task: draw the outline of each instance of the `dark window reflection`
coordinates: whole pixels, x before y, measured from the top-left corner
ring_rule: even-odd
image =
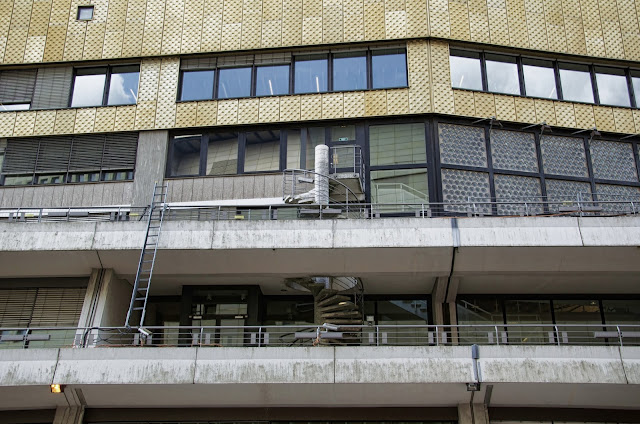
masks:
[[[229,98],[246,97],[250,96],[251,88],[251,68],[243,68],[221,69],[219,75],[218,98],[222,99]]]
[[[554,99],[558,99],[555,75],[552,62],[530,59],[523,59],[523,69],[525,85],[525,91],[527,96]]]
[[[602,300],[605,321],[608,325],[613,324],[620,323],[624,324],[629,323],[640,325],[640,300]]]
[[[247,132],[246,137],[245,157],[244,172],[268,171],[279,170],[280,146],[280,131],[267,130],[265,131]]]
[[[296,300],[282,299],[268,299],[266,303],[266,316],[264,321],[264,325],[298,325],[313,324],[314,307],[313,302],[306,298],[294,299]]]
[[[238,152],[238,133],[216,133],[209,135],[209,139],[206,163],[206,175],[218,175],[237,174]]]
[[[343,54],[335,54],[333,62],[333,87],[334,91],[360,90],[367,88],[366,77],[366,56],[361,53],[354,54],[352,53],[347,53]]]
[[[508,335],[510,341],[520,344],[526,343],[539,344],[549,343],[549,338],[548,333],[554,329],[548,324],[553,324],[551,309],[551,304],[549,300],[505,300],[505,311],[507,324],[515,324],[519,325],[524,324],[532,326],[520,327],[507,327]],[[541,324],[541,326],[535,326],[530,324]],[[550,342],[553,343],[553,338]]]
[[[480,64],[479,54],[467,52],[452,52],[450,59],[450,65],[452,85],[453,88],[459,88],[477,90],[482,90],[481,63]]]
[[[395,52],[387,51],[374,51],[372,55],[372,83],[374,89],[397,87],[403,87],[407,86],[407,75],[406,54],[402,51]]]
[[[185,101],[213,99],[214,75],[215,71],[211,70],[205,70],[203,71],[187,71],[183,72],[182,81],[182,87],[180,100]]]
[[[575,101],[589,103],[593,103],[594,101],[591,77],[588,66],[584,65],[564,64],[560,64],[560,77],[564,101],[565,100]]]
[[[295,59],[295,72],[294,81],[295,93],[317,93],[327,91],[328,63],[326,56],[302,56]]]
[[[280,65],[278,66],[268,66],[258,67],[256,70],[256,96],[262,96],[283,95],[289,93],[289,65]]]
[[[173,154],[170,162],[171,166],[170,171],[170,176],[180,176],[199,175],[200,165],[201,135],[190,135],[186,136],[175,136],[173,142]]]
[[[518,71],[515,57],[493,55],[486,54],[486,66],[488,87],[488,91],[493,92],[507,94],[519,95],[520,91]]]
[[[624,70],[620,69],[605,68],[595,67],[596,79],[600,103],[607,105],[627,107],[631,106],[626,76]]]

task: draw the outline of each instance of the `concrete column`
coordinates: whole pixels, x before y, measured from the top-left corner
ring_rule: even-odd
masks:
[[[439,325],[445,325],[444,316],[444,312],[443,303],[445,303],[446,292],[448,280],[447,277],[437,277],[432,291],[432,303],[434,324]]]
[[[329,147],[325,145],[318,145],[315,149],[315,172],[317,173],[315,176],[315,203],[322,205],[327,205],[329,202],[329,182],[327,177],[329,174]]]
[[[105,327],[119,327],[124,325],[131,298],[132,286],[125,280],[118,278],[113,269],[106,269],[104,271],[101,285],[95,310],[95,316],[91,325]]]
[[[153,131],[141,131],[139,137],[137,150],[136,165],[133,186],[132,206],[145,206],[149,204],[153,192],[154,182],[162,183],[164,179],[167,156],[169,135],[167,130],[157,130]]]

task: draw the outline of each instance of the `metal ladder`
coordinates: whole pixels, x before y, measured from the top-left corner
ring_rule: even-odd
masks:
[[[156,182],[154,186],[154,190],[149,209],[148,219],[145,240],[141,253],[135,280],[132,292],[131,300],[125,323],[125,327],[130,328],[133,317],[134,311],[141,311],[139,325],[141,328],[144,322],[152,275],[155,262],[158,244],[166,207],[167,185],[160,185]]]

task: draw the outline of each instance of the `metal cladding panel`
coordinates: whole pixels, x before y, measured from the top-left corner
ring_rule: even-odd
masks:
[[[49,67],[45,68],[39,68],[33,94],[32,108],[37,109],[50,109],[63,108],[68,106],[72,80],[73,67]]]

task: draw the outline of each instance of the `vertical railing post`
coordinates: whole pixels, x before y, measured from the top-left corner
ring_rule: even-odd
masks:
[[[619,325],[617,326],[616,327],[618,333],[618,337],[620,346],[621,348],[623,345],[622,334]]]
[[[497,324],[496,326],[493,327],[495,327],[496,339],[496,345],[500,345],[499,338],[499,332]]]
[[[204,337],[204,327],[201,326],[200,329],[199,336],[199,340],[198,344],[201,348],[203,343]]]
[[[380,341],[379,326],[376,326],[376,346],[378,346],[380,345]]]
[[[560,345],[560,337],[557,325],[554,325],[554,328],[556,340],[556,343],[559,347]]]
[[[262,327],[259,327],[258,334],[258,347],[261,347],[262,337]]]

